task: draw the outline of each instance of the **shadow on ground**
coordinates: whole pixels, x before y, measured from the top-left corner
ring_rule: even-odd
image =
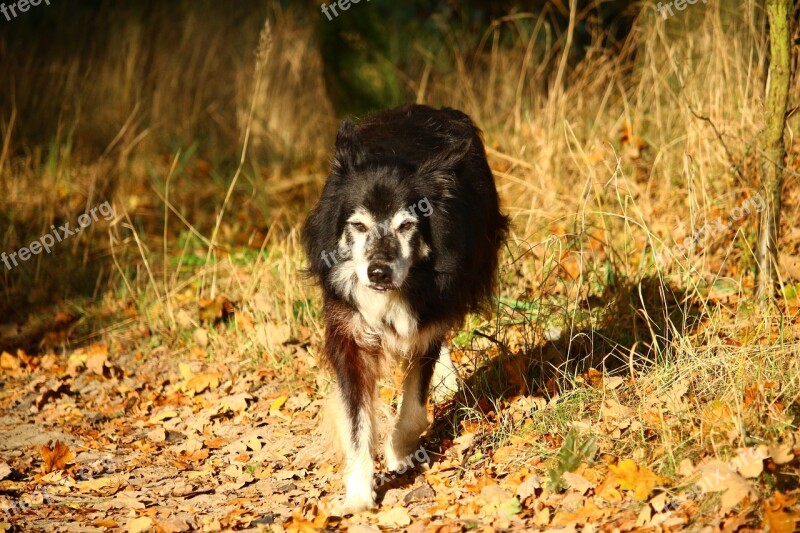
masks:
[[[432,427],[428,432],[429,447],[437,454],[441,451],[443,443],[453,439],[462,432],[460,423],[476,411],[484,412],[494,409],[498,401],[521,395],[534,395],[549,398],[555,393],[563,393],[571,387],[572,378],[593,369],[614,375],[647,369],[669,357],[667,348],[674,338],[692,333],[700,323],[700,309],[686,293],[664,284],[659,278],[647,277],[636,283],[622,284],[601,297],[591,297],[582,302],[585,308],[601,309],[592,327],[576,323],[564,328],[559,338],[547,341],[534,341],[513,351],[495,335],[478,334],[496,344],[498,355],[484,361],[465,381],[462,388],[451,401],[437,409]],[[512,310],[509,318],[522,323],[527,328],[533,325],[525,322],[532,318]]]

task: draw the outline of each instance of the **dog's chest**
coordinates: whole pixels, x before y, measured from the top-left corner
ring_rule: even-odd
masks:
[[[387,354],[397,357],[403,357],[419,350],[420,338],[418,334],[418,320],[412,310],[404,300],[392,292],[386,293],[377,293],[371,289],[364,292],[358,291],[356,302],[360,315],[362,332],[371,344],[380,344]]]

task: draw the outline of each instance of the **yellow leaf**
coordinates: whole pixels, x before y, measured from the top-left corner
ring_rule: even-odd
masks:
[[[410,524],[412,522],[407,509],[400,507],[393,508],[378,512],[376,516],[379,525],[388,528],[401,528]]]
[[[100,489],[112,488],[108,491],[102,491],[104,495],[108,496],[117,492],[122,487],[123,481],[120,476],[112,476],[108,477],[102,477],[81,481],[75,484],[76,489],[81,492],[97,492],[102,490]]]
[[[645,467],[639,467],[632,459],[624,459],[616,465],[610,465],[610,469],[615,477],[616,484],[623,490],[634,490],[633,498],[639,501],[645,501],[652,492],[655,487],[662,483],[662,478]]]
[[[185,381],[189,381],[194,375],[193,371],[191,369],[190,365],[182,362],[179,365],[179,371],[182,377]]]
[[[127,525],[127,529],[128,533],[143,533],[150,530],[153,526],[153,522],[151,518],[143,516],[130,520]]]
[[[186,382],[186,390],[198,394],[207,389],[212,390],[216,389],[219,385],[221,378],[223,377],[221,373],[205,373],[196,375]]]
[[[0,356],[0,368],[12,370],[20,369],[20,365],[18,359],[10,353],[4,351]]]
[[[154,423],[168,419],[177,417],[179,413],[175,410],[171,409],[167,409],[156,414],[152,416],[149,420],[150,423]]]
[[[288,395],[282,395],[274,400],[271,404],[270,407],[270,411],[278,411],[285,403],[288,399]]]

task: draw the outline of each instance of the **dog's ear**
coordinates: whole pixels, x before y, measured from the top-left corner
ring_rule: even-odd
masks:
[[[472,147],[473,139],[469,136],[454,139],[443,149],[423,163],[418,168],[417,174],[421,176],[436,173],[444,173],[448,174],[455,170],[464,160],[468,155]]]
[[[354,123],[347,118],[341,124],[337,133],[335,155],[333,165],[333,172],[339,174],[345,174],[362,165],[366,160],[366,152],[359,140]]]

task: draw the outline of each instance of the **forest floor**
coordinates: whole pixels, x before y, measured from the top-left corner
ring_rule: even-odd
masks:
[[[201,531],[242,530],[313,531],[340,528],[352,530],[464,531],[468,530],[637,531],[644,530],[793,531],[800,514],[797,503],[800,444],[795,399],[786,396],[797,377],[788,367],[753,372],[759,351],[737,349],[715,356],[713,373],[742,365],[749,378],[738,405],[702,397],[713,381],[701,378],[699,367],[653,382],[652,374],[634,379],[627,370],[613,374],[590,367],[577,371],[568,387],[543,375],[539,383],[527,382],[531,354],[513,357],[482,337],[465,346],[462,331],[452,340],[465,391],[431,408],[432,427],[422,441],[418,461],[405,474],[386,474],[379,466],[376,484],[380,505],[375,511],[344,518],[330,514],[343,490],[338,463],[330,453],[320,418],[331,377],[318,366],[319,335],[307,328],[258,327],[248,314],[223,297],[196,306],[196,317],[180,310],[173,338],[156,342],[147,324],[130,305],[91,310],[126,327],[61,353],[46,347],[76,326],[76,317],[65,310],[41,318],[43,355],[6,351],[0,356],[0,497],[6,516],[0,515],[0,530],[23,531]],[[236,341],[240,335],[268,341],[286,354],[280,361],[243,357],[234,350],[220,349],[220,343]],[[537,365],[558,365],[559,350],[556,342],[537,351]],[[480,340],[488,363],[476,368],[467,353]],[[797,344],[785,343],[771,355],[796,359]],[[397,391],[389,382],[380,394],[389,405],[396,403]],[[26,332],[5,327],[5,345]],[[738,343],[726,336],[728,348]]]

